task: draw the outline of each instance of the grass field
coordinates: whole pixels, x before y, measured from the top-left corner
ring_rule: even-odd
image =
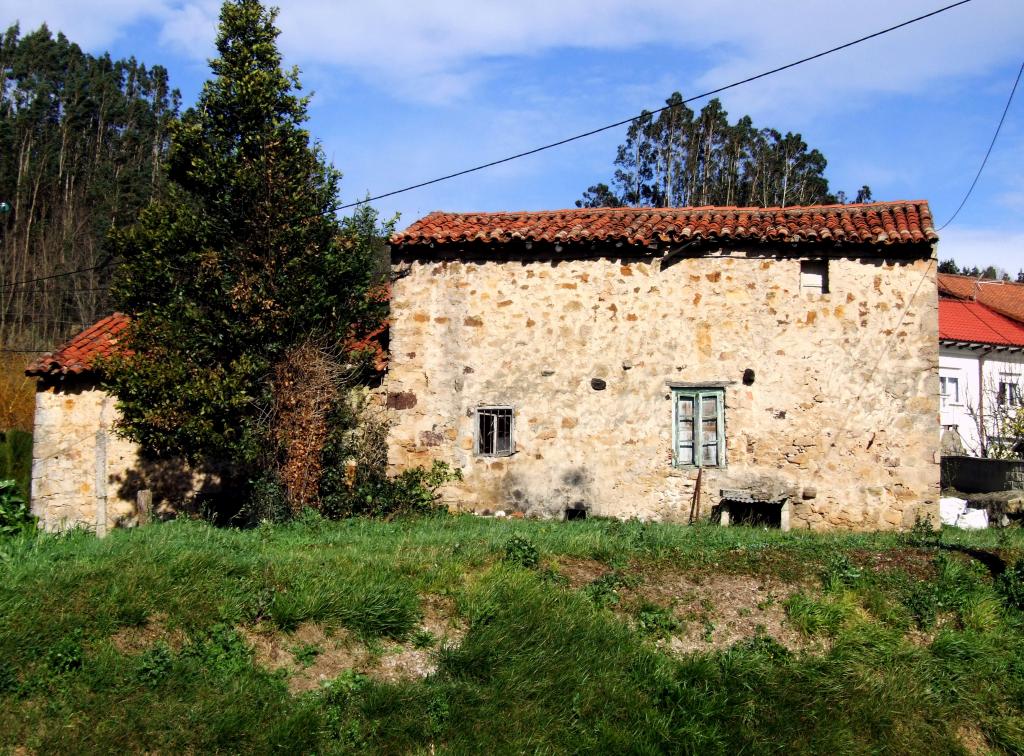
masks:
[[[1024,532],[1013,530],[915,536],[793,533],[600,521],[546,523],[461,516],[382,522],[316,520],[236,532],[182,520],[116,533],[101,541],[83,533],[0,542],[0,749],[16,753],[136,752],[599,753],[1018,753],[1024,751],[1024,588],[1003,569],[1024,555]]]

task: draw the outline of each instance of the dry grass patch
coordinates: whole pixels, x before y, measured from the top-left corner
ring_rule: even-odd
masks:
[[[784,606],[786,599],[802,587],[766,576],[731,574],[691,575],[668,570],[645,574],[639,586],[622,590],[624,608],[644,602],[670,608],[675,616],[684,623],[681,631],[673,634],[664,644],[669,650],[679,653],[720,650],[758,634],[769,636],[790,650],[809,650],[821,644],[809,640],[788,622]]]
[[[454,602],[447,597],[429,596],[423,600],[423,618],[419,628],[404,642],[388,641],[365,642],[352,632],[309,622],[301,623],[293,632],[287,633],[265,624],[237,629],[251,647],[257,664],[271,671],[284,670],[287,674],[289,691],[295,694],[317,689],[349,669],[386,682],[398,682],[425,678],[436,670],[435,650],[441,646],[457,645],[467,631],[464,622],[457,617]]]
[[[144,625],[123,627],[111,636],[111,642],[122,653],[129,655],[140,653],[149,649],[158,643],[163,643],[173,650],[178,651],[184,645],[186,638],[185,634],[178,628],[171,629],[167,627],[168,616],[163,613],[158,613],[149,617]]]
[[[579,589],[593,582],[611,571],[610,567],[603,563],[593,559],[567,556],[559,556],[551,566],[567,579],[570,588]]]

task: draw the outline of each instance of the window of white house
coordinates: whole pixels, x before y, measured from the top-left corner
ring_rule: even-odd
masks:
[[[828,260],[806,260],[800,262],[800,288],[802,292],[823,294],[829,292]]]
[[[1018,407],[1024,405],[1024,401],[1020,384],[1015,376],[1004,374],[1001,378],[998,389],[997,401],[1000,406],[1005,406]]]
[[[675,449],[675,462],[677,466],[720,467],[725,465],[724,389],[718,388],[682,389],[673,389],[674,409],[674,424],[673,433]]]
[[[482,407],[477,409],[476,416],[476,454],[483,456],[509,456],[514,452],[513,429],[513,409],[509,407]]]
[[[940,376],[940,389],[941,405],[945,406],[948,404],[960,404],[959,381],[957,377],[947,376]]]

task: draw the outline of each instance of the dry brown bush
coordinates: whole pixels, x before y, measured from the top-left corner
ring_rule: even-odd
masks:
[[[274,382],[274,405],[270,421],[274,438],[281,451],[279,473],[291,510],[297,513],[305,507],[316,507],[318,503],[319,483],[322,472],[322,452],[328,436],[328,417],[349,372],[334,353],[314,340],[309,340],[289,351],[275,369]]]
[[[35,381],[25,375],[25,368],[36,354],[17,352],[0,352],[0,430],[22,430],[30,433],[33,428]]]

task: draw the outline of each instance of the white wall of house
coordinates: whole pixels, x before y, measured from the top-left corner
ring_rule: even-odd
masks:
[[[984,345],[958,346],[941,343],[939,355],[940,394],[940,417],[943,433],[954,430],[959,434],[965,453],[972,456],[982,456],[986,441],[999,437],[999,420],[1019,405],[1024,394],[1024,349],[1001,349]]]

